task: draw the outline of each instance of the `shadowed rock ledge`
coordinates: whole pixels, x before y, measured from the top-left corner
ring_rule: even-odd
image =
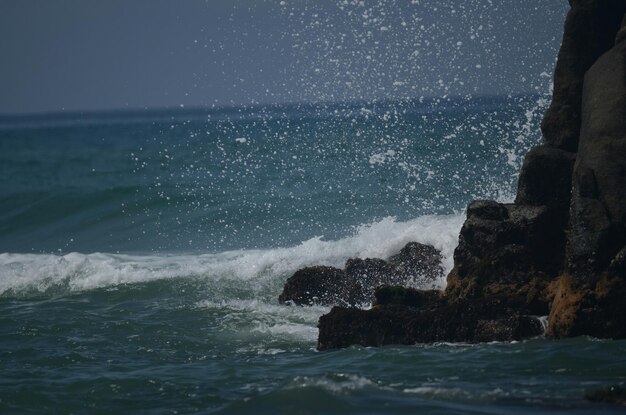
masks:
[[[543,327],[539,320],[520,311],[524,308],[508,298],[467,299],[456,302],[449,302],[440,291],[424,291],[401,287],[383,286],[376,291],[376,301],[372,310],[362,310],[354,308],[334,307],[330,313],[321,317],[318,344],[320,350],[344,347],[356,344],[366,346],[380,346],[390,344],[406,344],[444,342],[465,342],[512,341],[543,334]]]
[[[543,333],[540,320],[532,316],[549,315],[547,335],[553,337],[588,335],[605,338],[626,338],[626,0],[571,0],[555,72],[553,101],[542,122],[544,143],[528,152],[520,173],[517,196],[514,204],[503,204],[491,201],[476,201],[470,204],[454,255],[454,267],[447,277],[448,285],[444,292],[420,291],[397,287],[378,288],[374,307],[370,311],[337,306],[320,318],[318,349],[329,349],[358,344],[366,346],[439,342],[473,342],[519,340]]]

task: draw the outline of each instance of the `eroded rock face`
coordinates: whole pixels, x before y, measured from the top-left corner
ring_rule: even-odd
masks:
[[[546,304],[550,310],[548,332],[551,337],[586,336],[626,338],[626,185],[626,1],[605,1],[582,0],[572,2],[556,72],[554,102],[543,121],[545,144],[529,151],[520,176],[516,205],[497,206],[494,202],[478,202],[469,206],[467,220],[462,229],[453,272],[449,275],[447,292],[451,298],[476,298],[507,294],[509,298],[526,296],[525,309],[533,301],[540,311]],[[616,23],[621,20],[623,25],[618,34]],[[539,208],[542,212],[529,210],[528,206]]]
[[[538,206],[503,204],[491,201],[476,201],[469,205],[467,212],[467,219],[461,230],[458,246],[454,253],[455,266],[449,275],[446,293],[450,301],[468,298],[479,298],[491,295],[505,295],[523,298],[537,308],[537,312],[547,311],[547,300],[542,297],[541,289],[537,290],[535,285],[547,280],[559,262],[558,244],[562,242],[562,236],[555,231],[551,233],[552,225],[549,210],[544,206]],[[529,284],[533,278],[535,283]]]
[[[550,107],[544,117],[541,128],[545,141],[549,146],[573,152],[577,152],[581,121],[581,113],[582,91],[585,73],[603,53],[610,49],[614,44],[616,33],[626,9],[623,0],[570,0],[571,8],[565,21],[564,34],[555,70],[553,99]]]
[[[393,256],[387,261],[375,258],[360,259],[356,258],[347,260],[344,270],[324,266],[308,267],[300,270],[288,279],[279,298],[279,303],[286,303],[290,302],[299,305],[311,305],[315,304],[326,305],[358,306],[372,303],[375,288],[384,285],[415,285],[426,286],[430,284],[435,284],[443,278],[442,254],[433,247],[415,242],[410,242],[399,253]]]
[[[530,150],[526,156],[519,177],[517,195],[514,203],[521,205],[545,206],[552,212],[554,217],[559,220],[561,227],[567,222],[570,200],[572,171],[576,157],[575,153],[553,148],[546,145],[540,145]]]
[[[594,64],[586,74],[582,109],[583,113],[579,153],[574,169],[567,254],[567,268],[572,275],[586,279],[593,278],[606,270],[611,262],[626,245],[626,41],[621,41]]]
[[[623,29],[618,33],[616,46],[601,57],[586,74],[582,108],[582,122],[578,157],[574,168],[571,205],[566,254],[566,270],[555,285],[553,302],[549,320],[549,334],[554,337],[585,335],[600,337],[626,338],[626,231],[626,37],[622,35],[626,27],[626,15]]]
[[[624,303],[626,296],[626,285],[623,278],[603,276],[594,285],[585,285],[568,275],[564,275],[554,282],[554,299],[548,321],[548,335],[557,338],[587,335],[602,338],[626,338],[626,307]]]

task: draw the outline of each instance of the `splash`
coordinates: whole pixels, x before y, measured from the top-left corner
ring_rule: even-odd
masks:
[[[292,247],[263,250],[247,250],[229,251],[217,254],[181,255],[127,255],[106,253],[53,255],[23,254],[0,254],[0,296],[21,296],[70,293],[129,284],[136,284],[154,281],[190,278],[205,282],[224,294],[227,300],[229,296],[234,298],[260,296],[267,299],[272,299],[277,296],[286,278],[298,269],[305,266],[320,264],[341,267],[349,257],[369,257],[386,258],[397,252],[408,242],[415,241],[430,244],[442,252],[445,266],[450,269],[452,265],[452,256],[462,221],[462,215],[450,216],[426,216],[407,222],[398,222],[393,217],[358,227],[353,236],[336,240],[325,240],[321,237],[315,237]],[[446,281],[440,281],[439,285],[444,286]]]

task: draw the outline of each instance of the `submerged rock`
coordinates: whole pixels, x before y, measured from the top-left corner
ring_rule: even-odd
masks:
[[[585,396],[586,399],[592,402],[617,404],[621,405],[626,406],[626,388],[619,386],[610,386],[609,388],[591,391],[586,393]]]
[[[358,306],[371,303],[374,297],[374,290],[378,287],[384,285],[434,285],[443,278],[442,254],[433,247],[415,242],[410,242],[399,253],[393,256],[387,261],[376,258],[359,259],[359,258],[348,259],[345,266],[345,270],[329,267],[318,266],[301,269],[288,279],[279,298],[280,303],[293,303],[299,305],[311,305],[315,304],[330,305]]]

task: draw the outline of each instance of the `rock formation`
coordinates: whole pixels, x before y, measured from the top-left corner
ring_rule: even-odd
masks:
[[[370,258],[362,259],[358,258],[348,259],[343,270],[331,267],[317,266],[301,269],[288,279],[279,298],[280,303],[292,303],[298,305],[311,305],[315,304],[326,305],[358,306],[372,303],[375,289],[382,285],[406,285],[417,284],[421,285],[434,284],[444,277],[441,254],[434,247],[414,242],[410,242],[397,254],[391,257],[387,261],[376,258]]]
[[[550,315],[549,333],[556,337],[587,334],[599,337],[626,337],[626,307],[623,302],[626,296],[626,15],[616,39],[617,44],[598,59],[586,73],[582,97],[582,116],[579,146],[573,173],[572,191],[564,268]]]
[[[450,302],[445,299],[440,291],[425,291],[408,288],[387,286],[379,288],[376,292],[376,302],[371,310],[341,307],[334,307],[331,312],[321,317],[318,344],[320,350],[344,347],[356,344],[367,346],[380,346],[390,344],[406,344],[444,342],[468,342],[511,341],[540,335],[543,331],[541,321],[522,312],[520,305],[515,303],[508,298],[491,297],[487,299],[468,299],[456,302]]]
[[[626,406],[626,388],[622,387],[618,385],[614,385],[607,388],[598,390],[591,391],[585,394],[586,399],[592,402],[603,403],[616,404]]]
[[[297,305],[312,305],[317,304],[326,305],[337,304],[348,305],[352,304],[351,287],[347,284],[345,272],[339,268],[320,266],[315,266],[298,270],[295,274],[288,279],[279,298],[279,303],[284,304],[290,302]]]
[[[397,288],[379,289],[377,305],[368,311],[336,307],[320,320],[319,349],[347,346],[351,344],[376,345],[394,343],[407,344],[438,341],[460,341],[469,342],[518,339],[537,334],[537,320],[529,316],[549,314],[547,335],[555,337],[586,335],[626,339],[626,0],[570,0],[571,8],[565,21],[565,31],[555,71],[553,101],[542,122],[543,144],[528,152],[520,173],[517,196],[514,204],[502,204],[491,201],[475,201],[467,208],[467,219],[462,228],[445,292],[438,295],[413,293]]]
[[[571,8],[566,18],[562,43],[559,53],[555,70],[553,98],[550,107],[544,117],[541,128],[545,142],[548,146],[573,152],[577,152],[581,120],[581,108],[583,83],[585,73],[601,55],[613,46],[623,13],[624,7],[623,0],[569,0]]]

